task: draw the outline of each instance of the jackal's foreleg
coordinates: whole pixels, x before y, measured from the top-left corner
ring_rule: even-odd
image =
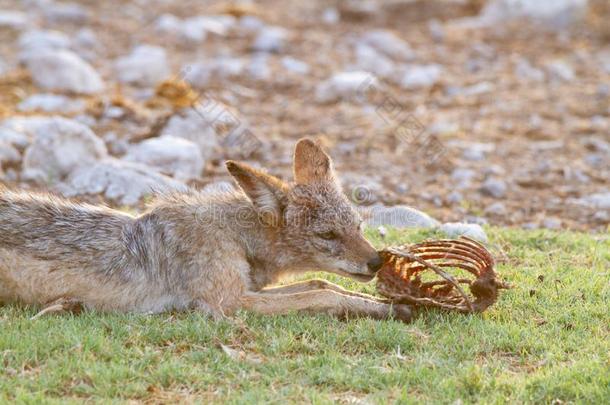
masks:
[[[323,279],[313,279],[293,283],[291,284],[282,286],[265,288],[260,292],[272,294],[292,294],[302,292],[317,290],[331,290],[346,295],[377,301],[379,301],[379,299],[367,294],[350,291],[338,285]]]
[[[289,294],[281,293],[267,293],[263,292],[246,294],[242,300],[243,308],[264,314],[285,314],[293,311],[313,313],[325,313],[340,317],[370,317],[376,319],[386,319],[395,318],[405,322],[411,321],[412,317],[411,307],[404,305],[393,305],[369,299],[347,295],[331,290],[322,289]]]

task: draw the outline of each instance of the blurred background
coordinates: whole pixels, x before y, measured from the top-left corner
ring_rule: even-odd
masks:
[[[151,189],[182,188],[188,185],[213,191],[233,187],[222,161],[239,158],[290,181],[292,149],[297,138],[310,135],[328,148],[347,194],[361,208],[411,206],[430,215],[409,211],[371,220],[372,225],[406,225],[433,221],[606,231],[610,220],[610,2],[605,0],[511,0],[211,1],[0,1],[0,182],[12,186],[46,190],[119,207],[141,209]]]

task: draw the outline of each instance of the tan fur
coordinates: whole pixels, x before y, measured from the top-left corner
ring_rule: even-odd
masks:
[[[289,184],[243,163],[227,161],[227,168],[242,189],[238,192],[210,195],[194,191],[158,196],[144,214],[135,217],[109,208],[76,203],[50,195],[0,189],[0,302],[18,302],[41,305],[57,302],[80,302],[86,307],[104,311],[156,313],[168,310],[196,309],[216,317],[229,316],[241,308],[267,314],[280,314],[292,311],[323,312],[339,316],[368,316],[381,319],[395,316],[407,322],[412,314],[407,306],[391,306],[367,295],[350,292],[327,281],[313,280],[280,287],[269,287],[287,277],[310,271],[324,270],[365,281],[372,279],[380,264],[379,255],[362,235],[359,216],[342,193],[336,181],[329,156],[313,141],[306,139],[297,143],[294,160],[295,184]]]

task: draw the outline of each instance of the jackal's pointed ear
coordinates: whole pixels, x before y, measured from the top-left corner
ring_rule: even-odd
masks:
[[[226,166],[231,175],[235,178],[240,187],[252,202],[257,210],[260,219],[267,225],[279,225],[282,217],[283,210],[286,205],[288,188],[287,184],[275,177],[241,162],[227,161]]]
[[[304,138],[297,143],[294,154],[294,176],[296,184],[309,184],[317,182],[334,182],[335,180],[331,157],[325,153],[319,145],[310,139]]]

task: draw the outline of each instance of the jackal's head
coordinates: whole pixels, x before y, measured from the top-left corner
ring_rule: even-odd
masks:
[[[231,161],[227,162],[228,169],[253,204],[263,225],[271,236],[274,251],[279,263],[291,270],[322,270],[339,274],[363,281],[370,281],[381,266],[381,259],[376,251],[363,235],[361,218],[344,195],[334,173],[331,159],[316,143],[309,139],[301,139],[296,146],[294,156],[294,183],[286,183],[277,178],[244,164]]]

